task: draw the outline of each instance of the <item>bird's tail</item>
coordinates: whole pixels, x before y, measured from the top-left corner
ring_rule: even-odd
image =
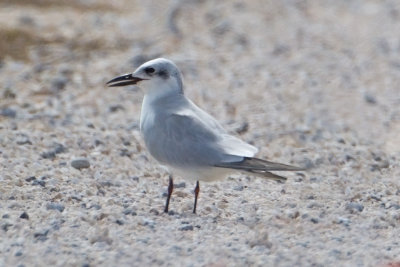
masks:
[[[248,157],[244,157],[243,161],[233,162],[226,162],[214,165],[217,167],[234,169],[248,173],[258,176],[275,180],[279,182],[283,182],[286,181],[286,178],[275,174],[269,171],[301,171],[305,169],[288,165],[264,160],[256,158]]]

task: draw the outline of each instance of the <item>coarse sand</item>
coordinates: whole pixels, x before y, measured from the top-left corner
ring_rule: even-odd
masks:
[[[400,266],[400,4],[399,0],[245,1],[184,0],[165,1],[98,0],[0,0],[0,266],[317,266]],[[186,96],[218,119],[227,130],[259,148],[258,158],[311,168],[306,172],[284,173],[289,179],[284,184],[240,174],[232,175],[223,181],[201,184],[197,215],[192,214],[194,184],[176,176],[169,214],[163,214],[169,175],[148,155],[138,128],[143,93],[135,87],[107,88],[104,83],[118,75],[132,71],[143,62],[161,56],[173,60],[183,72]]]

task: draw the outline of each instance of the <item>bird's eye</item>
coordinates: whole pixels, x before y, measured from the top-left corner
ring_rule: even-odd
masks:
[[[145,71],[147,74],[151,74],[155,72],[155,69],[151,67],[147,67],[146,69],[145,67]]]

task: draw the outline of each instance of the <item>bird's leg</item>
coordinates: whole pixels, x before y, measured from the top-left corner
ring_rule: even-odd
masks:
[[[173,179],[171,175],[169,176],[169,180],[168,193],[166,203],[164,211],[166,213],[168,213],[170,199],[173,191]]]
[[[196,184],[196,186],[194,190],[195,196],[194,207],[193,212],[195,215],[196,211],[197,203],[198,195],[200,190],[199,181],[197,181]]]

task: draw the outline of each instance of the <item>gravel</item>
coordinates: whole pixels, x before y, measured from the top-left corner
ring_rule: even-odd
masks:
[[[397,0],[343,1],[160,1],[102,0],[88,1],[7,1],[0,9],[0,35],[11,38],[0,38],[0,252],[0,266],[133,266],[251,266],[388,266],[400,263],[400,163],[400,61],[399,10]],[[168,214],[163,213],[169,174],[149,156],[139,131],[142,92],[136,87],[106,88],[105,83],[117,75],[129,72],[143,62],[159,56],[173,59],[183,72],[186,93],[193,101],[216,117],[227,130],[259,148],[258,156],[270,160],[307,167],[305,172],[283,173],[289,180],[281,184],[246,175],[233,174],[227,179],[211,183],[202,182],[196,215],[192,214],[195,183],[174,176],[175,187]]]
[[[90,163],[88,159],[82,158],[78,158],[80,159],[75,159],[71,161],[71,166],[75,168],[76,169],[80,170],[81,169],[88,168],[90,167]]]
[[[56,203],[50,202],[52,203],[48,203],[46,206],[47,209],[50,210],[56,210],[60,212],[63,212],[65,208],[66,207],[62,204],[60,203]]]

